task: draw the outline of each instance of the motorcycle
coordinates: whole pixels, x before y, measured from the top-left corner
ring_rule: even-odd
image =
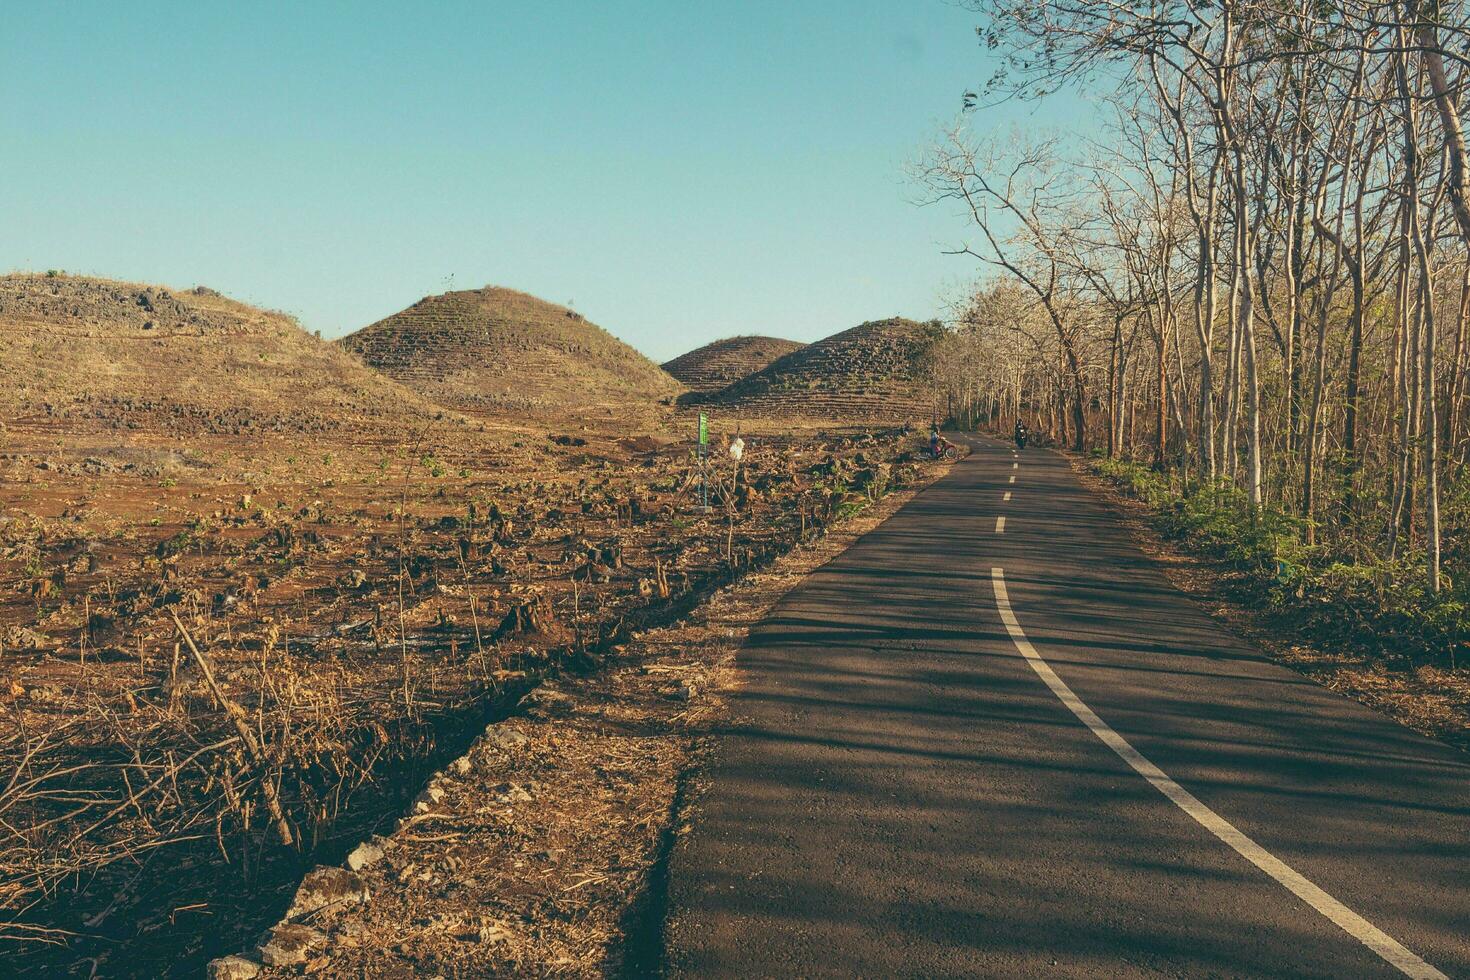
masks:
[[[1022,429],[1016,432],[1015,437],[1015,442],[1019,450],[1025,450],[1029,437],[1029,431]]]
[[[941,439],[937,444],[932,444],[926,448],[927,455],[932,459],[937,460],[941,459],[952,461],[958,458],[958,447],[946,440]]]

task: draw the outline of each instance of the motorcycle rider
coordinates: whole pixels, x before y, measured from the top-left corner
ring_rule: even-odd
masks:
[[[1028,440],[1029,432],[1022,420],[1018,418],[1015,424],[1014,440],[1019,449],[1024,449]]]
[[[931,426],[930,439],[930,452],[931,458],[938,459],[942,458],[947,451],[958,450],[955,446],[941,435],[938,424]]]

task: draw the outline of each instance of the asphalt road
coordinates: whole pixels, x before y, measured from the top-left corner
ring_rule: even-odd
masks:
[[[1269,661],[1171,586],[1057,455],[982,441],[970,458],[786,597],[754,632],[740,658],[747,678],[693,825],[670,856],[665,969],[676,976],[1333,976],[1470,975],[1470,759]]]

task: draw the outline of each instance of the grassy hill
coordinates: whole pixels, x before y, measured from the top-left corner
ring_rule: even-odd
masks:
[[[21,273],[0,277],[0,356],[5,382],[0,388],[0,422],[19,428],[55,425],[191,433],[323,432],[353,424],[384,426],[441,412],[437,406],[372,371],[331,344],[305,333],[292,318],[239,303],[202,286],[186,290],[92,278]]]
[[[488,412],[525,412],[546,409],[574,411],[619,406],[650,406],[677,396],[682,389],[674,379],[640,353],[574,311],[510,289],[487,287],[426,297],[409,308],[345,337],[338,343],[368,365],[438,401],[464,410]]]
[[[804,346],[798,342],[763,336],[739,336],[716,341],[689,352],[662,365],[663,369],[691,390],[695,397],[716,392],[764,368],[775,360]]]
[[[836,422],[883,422],[927,419],[933,408],[932,386],[925,378],[925,359],[940,334],[940,327],[899,318],[868,322],[782,356],[759,371],[706,398],[708,402],[745,417],[807,419]]]

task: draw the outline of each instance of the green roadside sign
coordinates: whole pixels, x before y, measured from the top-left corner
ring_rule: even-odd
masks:
[[[698,441],[699,445],[704,446],[708,444],[708,420],[706,414],[700,413],[698,417]]]

